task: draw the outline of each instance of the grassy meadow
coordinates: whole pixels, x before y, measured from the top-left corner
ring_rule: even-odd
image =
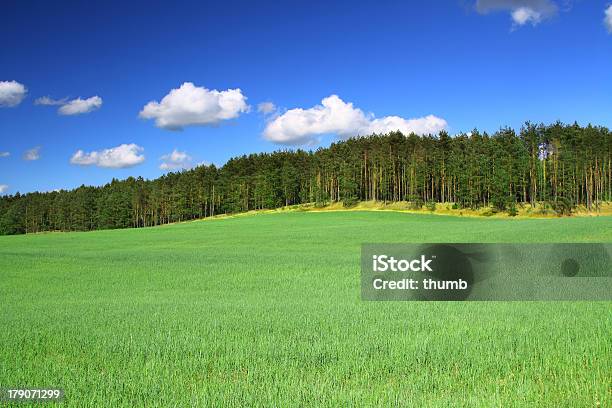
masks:
[[[263,214],[192,222],[152,228],[0,237],[0,387],[58,387],[66,390],[64,406],[341,406],[394,405],[424,407],[481,406],[612,407],[612,302],[363,302],[360,298],[360,244],[364,242],[612,242],[612,217],[577,217],[553,219],[506,219],[359,211]]]

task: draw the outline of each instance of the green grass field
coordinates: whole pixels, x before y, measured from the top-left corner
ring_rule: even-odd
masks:
[[[0,237],[0,387],[58,387],[66,389],[65,406],[302,406],[344,406],[395,405],[422,407],[478,406],[489,407],[612,407],[612,302],[364,302],[360,300],[359,245],[363,242],[612,242],[612,217],[545,219],[491,219],[376,212],[298,212],[237,217],[142,229]]]

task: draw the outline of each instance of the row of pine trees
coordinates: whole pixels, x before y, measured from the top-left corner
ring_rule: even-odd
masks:
[[[445,132],[431,136],[403,135],[399,133],[353,138],[310,153],[303,150],[256,154],[231,159],[221,168],[210,165],[164,175],[154,181],[131,177],[121,181],[115,180],[101,187],[82,186],[71,191],[19,194],[0,198],[0,234],[15,234],[48,231],[72,231],[151,226],[217,215],[306,203],[321,205],[341,201],[348,206],[364,199],[388,202],[407,201],[418,207],[432,202],[452,202],[458,208],[487,206],[500,211],[511,211],[518,205],[545,203],[564,212],[579,205],[596,210],[601,202],[612,200],[612,133],[604,127],[555,124],[548,126],[526,123],[518,134],[508,127],[493,134],[472,132],[451,137]]]

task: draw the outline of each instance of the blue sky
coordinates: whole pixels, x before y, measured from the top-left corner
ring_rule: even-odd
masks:
[[[5,194],[103,184],[115,177],[141,176],[154,179],[168,170],[204,162],[222,165],[230,156],[287,148],[314,148],[351,135],[395,128],[423,133],[444,128],[452,134],[477,128],[493,132],[503,125],[519,128],[523,121],[592,123],[612,127],[612,9],[607,1],[497,0],[430,2],[231,2],[60,2],[26,1],[3,1],[0,29],[0,191]],[[35,104],[36,99],[47,96],[54,105]],[[270,102],[263,113],[257,106],[265,102]]]

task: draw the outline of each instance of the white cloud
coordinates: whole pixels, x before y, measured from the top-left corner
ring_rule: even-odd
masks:
[[[159,167],[159,168],[163,170],[184,169],[192,167],[192,159],[186,152],[182,152],[176,149],[174,149],[172,153],[161,156],[160,160],[163,161]]]
[[[61,115],[75,115],[87,113],[98,109],[102,106],[103,100],[98,96],[94,96],[86,99],[79,98],[71,100],[67,102],[58,109],[58,113]]]
[[[216,124],[221,121],[235,118],[244,112],[248,112],[249,108],[246,102],[246,98],[239,89],[229,89],[224,91],[212,90],[196,86],[190,82],[185,82],[177,89],[172,89],[160,102],[152,101],[146,104],[138,115],[144,119],[155,119],[156,126],[168,130],[180,130],[187,126],[199,126]]]
[[[34,102],[35,105],[52,106],[58,106],[63,105],[67,102],[67,98],[63,98],[58,100],[52,98],[48,96],[44,96],[36,99]]]
[[[406,119],[396,116],[389,116],[379,119],[375,119],[370,123],[367,133],[387,133],[398,130],[406,135],[413,133],[420,135],[431,134],[435,134],[447,128],[447,122],[443,119],[432,115],[428,115],[420,118]]]
[[[346,103],[336,95],[332,95],[323,99],[321,104],[308,109],[297,108],[289,110],[270,121],[264,131],[264,137],[272,142],[291,144],[303,144],[316,142],[318,135],[333,133],[343,137],[356,136],[361,129],[367,128],[370,121],[360,109],[354,108],[352,103]]]
[[[262,113],[265,115],[270,114],[276,111],[276,107],[274,103],[270,102],[262,102],[257,105],[257,108],[258,112]]]
[[[612,34],[612,4],[605,9],[605,15],[604,22],[608,31],[608,32]]]
[[[38,146],[33,148],[26,151],[23,156],[23,159],[27,161],[34,161],[39,159],[40,157],[40,152],[41,148],[42,147]]]
[[[79,98],[68,100],[68,98],[54,99],[48,96],[38,97],[34,102],[35,105],[50,106],[60,106],[57,112],[61,115],[75,115],[88,113],[98,109],[102,106],[103,102],[102,98],[98,96],[94,96],[86,99]]]
[[[140,154],[145,149],[133,143],[131,144],[122,144],[116,147],[105,149],[98,151],[86,152],[79,150],[71,157],[70,162],[72,164],[87,166],[93,165],[105,168],[125,168],[134,166],[140,164],[145,160],[145,156]]]
[[[10,157],[8,156],[10,156],[10,152],[0,152],[0,158]]]
[[[491,12],[502,11],[508,11],[515,27],[524,25],[530,23],[535,26],[543,20],[553,16],[558,12],[558,6],[553,1],[549,0],[476,0],[476,10],[481,14],[487,14]]]
[[[420,135],[439,132],[447,127],[446,121],[433,115],[412,119],[406,119],[396,116],[389,116],[377,119],[371,115],[367,115],[360,109],[354,107],[352,103],[344,101],[336,95],[332,95],[323,99],[321,104],[308,109],[297,108],[289,110],[269,121],[264,132],[264,137],[272,142],[295,145],[316,143],[322,134],[335,134],[343,138],[374,133],[386,133],[398,130],[405,134],[415,133]]]
[[[27,89],[24,85],[13,80],[14,81],[0,81],[0,107],[14,107],[20,104],[25,97],[27,93]]]
[[[534,25],[538,24],[541,20],[542,14],[528,7],[519,7],[511,12],[511,17],[515,24],[519,25],[523,25],[530,21]]]
[[[8,190],[9,186],[5,184],[0,184],[0,194],[3,194],[4,193]]]

